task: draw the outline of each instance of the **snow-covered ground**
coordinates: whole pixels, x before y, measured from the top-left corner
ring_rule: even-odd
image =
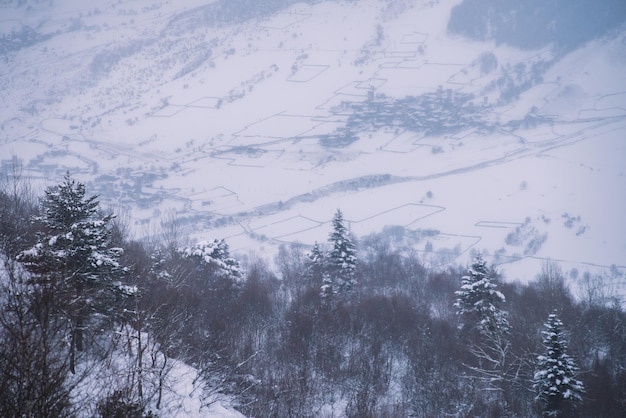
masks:
[[[120,391],[124,394],[133,394],[135,402],[140,399],[138,389],[140,378],[142,386],[141,402],[146,411],[158,412],[159,416],[171,418],[241,418],[245,417],[230,406],[228,396],[224,395],[209,395],[204,390],[204,381],[196,369],[176,359],[165,358],[157,343],[146,333],[142,333],[142,370],[138,373],[138,333],[129,327],[123,329],[114,337],[115,347],[107,361],[83,359],[76,375],[72,375],[70,379],[79,379],[71,395],[75,404],[80,405],[78,413],[80,417],[95,417],[95,411],[91,409],[101,401],[104,395]],[[111,341],[105,341],[103,345],[111,344]]]
[[[65,0],[30,7],[0,6],[0,34],[6,41],[17,32],[26,40],[0,58],[0,159],[6,164],[17,155],[35,182],[54,185],[68,169],[106,204],[128,213],[138,235],[152,230],[159,219],[173,212],[182,219],[184,229],[198,239],[226,238],[234,252],[256,252],[271,259],[279,243],[325,241],[335,209],[340,208],[357,236],[382,230],[386,224],[431,231],[413,245],[430,264],[467,263],[473,251],[484,251],[511,280],[531,280],[539,270],[542,259],[554,258],[577,285],[585,271],[605,275],[622,295],[626,294],[626,192],[623,161],[626,154],[626,33],[598,40],[559,59],[542,74],[543,80],[508,102],[498,102],[502,91],[497,82],[506,71],[517,84],[532,72],[532,64],[552,60],[551,48],[531,52],[449,36],[445,30],[450,9],[457,1],[384,1],[299,3],[270,16],[261,16],[236,25],[206,21],[212,3],[201,0],[180,2],[149,0],[84,2]],[[462,115],[476,118],[476,124],[427,135],[398,121],[415,109],[396,107],[388,126],[363,126],[349,109],[378,100],[396,106],[403,98],[426,95],[453,109],[463,105]],[[488,52],[497,58],[497,68],[481,69],[479,57]],[[21,27],[26,24],[41,36],[31,42]],[[333,147],[333,141],[349,138],[343,145]],[[426,113],[437,121],[446,114]]]

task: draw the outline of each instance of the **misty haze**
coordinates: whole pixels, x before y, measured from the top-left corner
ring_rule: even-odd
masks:
[[[620,0],[187,0],[0,0],[0,417],[433,417],[626,416],[626,2]]]

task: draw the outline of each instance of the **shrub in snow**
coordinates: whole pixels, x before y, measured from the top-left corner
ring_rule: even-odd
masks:
[[[115,391],[105,399],[98,403],[97,407],[97,411],[100,417],[105,418],[157,418],[151,411],[146,412],[141,404],[127,398],[125,393],[120,390]]]

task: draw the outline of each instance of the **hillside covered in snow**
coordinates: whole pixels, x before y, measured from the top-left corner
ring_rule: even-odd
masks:
[[[504,28],[525,27],[525,10],[501,1],[510,20],[483,22],[488,1],[377,1],[357,2],[228,1],[175,3],[162,1],[106,2],[12,2],[2,5],[2,102],[0,110],[1,148],[5,166],[17,157],[34,179],[57,180],[68,170],[87,182],[110,205],[129,214],[138,233],[147,234],[155,220],[174,214],[198,237],[227,238],[235,250],[254,248],[271,253],[277,244],[295,242],[310,244],[322,237],[334,208],[341,207],[357,236],[378,231],[388,224],[435,232],[430,241],[414,244],[436,263],[467,262],[469,251],[485,251],[514,278],[532,278],[533,258],[561,260],[568,269],[623,268],[624,240],[623,134],[626,102],[623,68],[626,56],[620,24],[625,14],[621,2],[610,2],[593,17],[606,23],[601,31],[591,15],[585,38],[569,44],[563,39],[590,9],[590,2],[580,1],[572,16],[559,14],[547,35],[533,30],[537,39],[516,42]]]
[[[513,301],[544,301],[540,277],[563,277],[575,298],[558,304],[568,318],[597,318],[589,310],[593,298],[613,301],[619,317],[626,293],[626,72],[626,3],[619,0],[514,1],[510,0],[106,0],[9,0],[0,2],[0,174],[7,180],[20,168],[38,196],[69,174],[97,196],[103,210],[115,212],[131,238],[124,245],[124,255],[134,267],[140,259],[152,268],[140,271],[187,301],[200,297],[186,281],[204,273],[217,281],[206,291],[213,308],[199,309],[195,319],[231,314],[242,320],[234,331],[216,319],[203,335],[189,319],[186,338],[159,339],[159,326],[145,330],[136,324],[115,332],[121,345],[101,345],[112,352],[101,376],[125,369],[129,357],[138,365],[136,340],[147,339],[155,371],[168,358],[168,378],[151,389],[169,387],[163,401],[172,416],[240,416],[229,405],[239,402],[240,410],[267,412],[243,394],[223,390],[234,378],[216,365],[226,361],[223,352],[195,356],[179,350],[186,344],[196,350],[203,336],[227,351],[238,390],[249,387],[257,402],[282,413],[315,409],[314,416],[364,416],[357,407],[363,395],[370,412],[427,414],[445,410],[460,414],[481,407],[456,392],[445,394],[455,405],[413,405],[402,396],[433,398],[422,385],[451,389],[420,360],[420,350],[395,354],[421,338],[386,329],[393,348],[377,346],[370,337],[379,319],[368,312],[406,313],[429,343],[444,340],[463,328],[454,315],[452,283],[477,256],[496,266]],[[355,273],[364,285],[358,300],[327,303],[319,284],[332,293],[331,276],[319,274],[312,288],[293,281],[295,276],[312,280],[306,255],[323,255],[335,213],[341,213],[364,266]],[[586,367],[598,371],[613,354],[611,344],[589,343],[582,329],[571,329]],[[74,389],[81,394],[102,383],[95,372]],[[269,372],[270,353],[294,362]],[[358,386],[376,374],[389,377],[379,388]],[[343,320],[351,324],[356,340],[341,340]],[[194,318],[190,311],[170,311],[174,318]],[[519,305],[513,308],[511,322],[525,315]],[[428,308],[410,305],[430,294]],[[522,338],[526,355],[539,346]],[[0,223],[13,231],[10,216],[3,213]],[[404,283],[421,276],[420,291]],[[227,291],[233,306],[215,294]],[[297,384],[301,393],[281,392]],[[380,268],[397,261],[403,268]],[[165,236],[170,246],[153,244]],[[537,320],[523,329],[533,334]],[[4,251],[18,244],[2,241]],[[292,360],[289,351],[307,354]],[[270,299],[282,308],[267,309]],[[307,345],[317,337],[318,348]]]

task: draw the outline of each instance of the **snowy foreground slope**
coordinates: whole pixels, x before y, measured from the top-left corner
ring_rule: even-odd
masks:
[[[207,396],[202,387],[204,382],[196,369],[176,359],[168,358],[167,363],[161,363],[162,353],[152,344],[148,349],[144,346],[143,350],[150,354],[144,360],[144,393],[150,400],[145,411],[152,411],[161,417],[174,418],[192,418],[196,417],[211,418],[241,418],[245,417],[229,405],[229,397],[224,395]],[[128,372],[136,367],[136,358],[133,354],[138,348],[135,340],[129,344],[121,343],[108,359],[104,361],[98,359],[95,363],[88,360],[80,365],[89,371],[85,375],[79,368],[78,375],[81,380],[72,394],[75,403],[81,406],[77,416],[91,417],[96,415],[92,408],[101,401],[102,393],[112,392],[116,388],[122,390],[133,376]],[[163,380],[163,389],[159,397],[157,385],[159,378],[157,368],[166,373],[161,376]],[[143,334],[144,340],[153,344],[149,334]],[[132,335],[137,335],[131,330],[127,330]]]
[[[185,230],[199,238],[226,238],[233,251],[271,257],[280,243],[325,241],[333,213],[339,206],[357,237],[397,225],[422,233],[412,245],[430,265],[466,264],[472,251],[483,251],[510,280],[531,280],[546,257],[559,261],[576,286],[586,271],[606,276],[623,295],[626,269],[626,192],[623,161],[626,154],[626,36],[623,32],[595,41],[557,59],[552,48],[527,51],[449,36],[445,28],[453,1],[384,1],[297,3],[272,13],[260,11],[248,19],[213,14],[216,3],[198,0],[175,2],[150,0],[81,2],[68,0],[23,7],[0,5],[0,35],[4,37],[0,70],[0,158],[6,167],[15,155],[41,187],[58,182],[67,169],[115,209],[128,213],[138,235],[150,233],[161,218],[174,214],[182,220]]]

